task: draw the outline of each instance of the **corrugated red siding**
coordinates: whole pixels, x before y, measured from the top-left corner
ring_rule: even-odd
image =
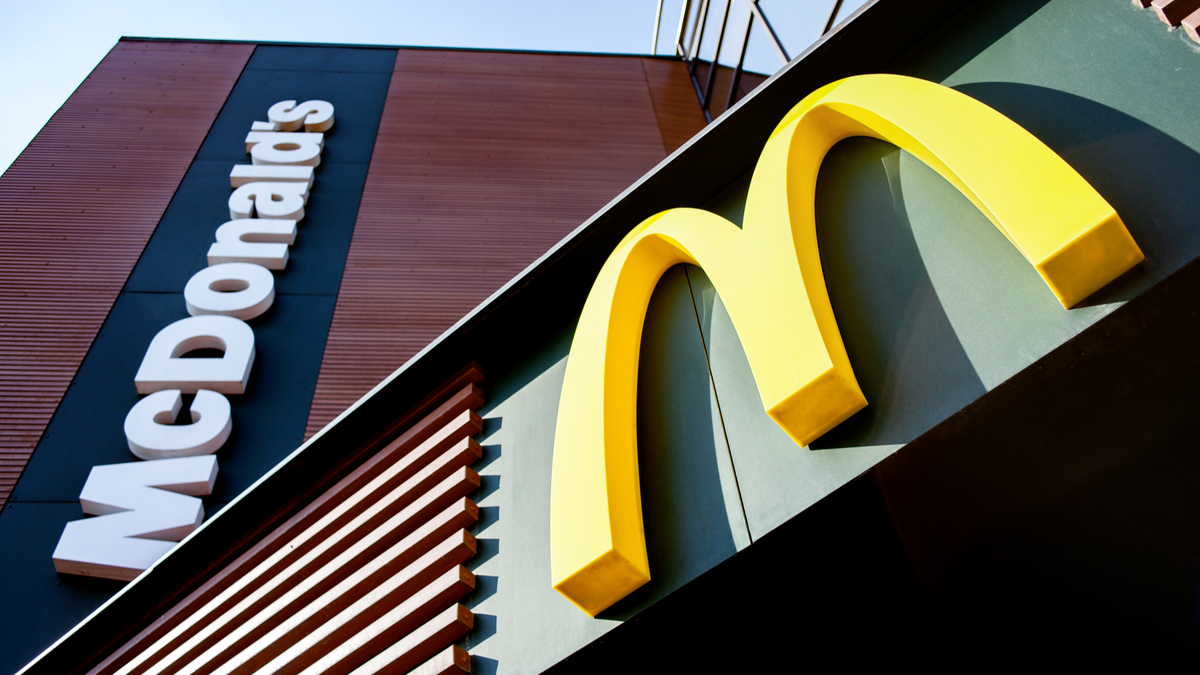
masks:
[[[673,152],[689,140],[706,125],[686,64],[679,60],[641,59],[653,101],[666,152]]]
[[[714,79],[709,108],[710,115],[714,120],[726,111],[726,104],[729,100],[729,91],[734,73],[734,68],[723,65],[719,65]],[[768,76],[755,73],[744,72],[740,75],[738,89],[734,100],[735,104],[768,79]],[[695,67],[696,77],[700,87],[706,87],[709,74],[710,64],[706,62],[698,62]],[[691,90],[695,98],[695,85],[691,85]]]
[[[310,414],[307,435],[312,435],[666,156],[660,119],[670,112],[656,110],[641,58],[400,50],[384,111]],[[686,132],[672,130],[672,145]]]
[[[0,507],[4,504],[123,285],[254,48],[249,45],[121,41],[117,44],[0,179]]]

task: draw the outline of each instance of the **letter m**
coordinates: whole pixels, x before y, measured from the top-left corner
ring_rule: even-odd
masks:
[[[175,544],[201,524],[204,516],[203,503],[196,497],[211,494],[217,472],[216,457],[200,456],[97,466],[92,469],[79,498],[85,514],[100,516],[67,523],[53,555],[56,571],[64,573],[130,581],[173,548]]]
[[[751,179],[742,228],[705,210],[677,208],[652,216],[629,232],[603,265],[585,303],[571,347],[558,412],[551,489],[551,563],[554,588],[593,617],[650,579],[641,512],[636,440],[637,362],[645,313],[657,280],[673,264],[700,265],[720,293],[746,354],[766,413],[803,447],[867,405],[840,336],[824,281],[814,219],[815,190],[819,168],[830,147],[848,136],[868,136],[891,142],[925,162],[971,200],[1036,269],[1064,307],[1068,309],[1140,262],[1144,257],[1114,209],[1070,166],[1031,134],[988,106],[939,84],[895,75],[865,75],[834,82],[810,94],[784,117],[767,141]]]

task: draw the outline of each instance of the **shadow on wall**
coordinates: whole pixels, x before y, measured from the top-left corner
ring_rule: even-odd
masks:
[[[869,475],[883,475],[891,516],[901,524],[903,551],[862,478],[759,541],[777,540],[832,509],[850,490],[869,492],[861,500],[888,562],[867,564],[853,576],[825,577],[830,607],[845,593],[865,616],[878,616],[885,596],[856,592],[863,579],[893,575],[890,593],[919,608],[926,625],[942,628],[963,616],[1003,630],[978,639],[987,646],[1010,637],[1028,608],[1068,621],[1076,633],[1095,624],[1080,620],[1089,611],[1103,617],[1103,588],[1148,600],[1120,605],[1143,618],[1178,631],[1195,603],[1195,554],[1190,537],[1173,536],[1194,526],[1194,465],[1178,423],[1166,418],[1157,436],[1129,421],[1118,436],[1105,429],[1104,419],[1122,419],[1124,409],[1108,400],[1083,403],[1082,393],[1102,394],[1114,382],[1150,378],[1119,352],[1084,384],[1049,381],[1034,389],[1060,390],[1069,406],[1032,413],[1019,377],[988,394],[937,292],[909,217],[919,194],[900,190],[901,151],[873,139],[851,139],[833,148],[822,167],[817,200],[818,235],[831,298],[852,361],[871,406],[812,446],[824,458],[830,449],[914,442]],[[646,621],[657,614],[670,624],[681,615],[668,611],[726,568],[770,548],[757,545],[735,557],[744,521],[731,517],[725,498],[738,490],[724,478],[722,452],[727,454],[686,275],[678,267],[663,277],[652,300],[643,336],[638,394],[639,438],[643,509],[654,581],[602,615],[604,619]],[[1200,156],[1184,144],[1114,109],[1069,94],[1027,85],[982,82],[958,88],[1021,124],[1069,162],[1119,211],[1149,259],[1145,267],[1120,279],[1084,304],[1099,305],[1134,298],[1200,253],[1200,230],[1186,200],[1188,186],[1200,184]],[[967,224],[998,242],[1006,268],[1033,276],[1035,297],[1054,303],[1037,276],[994,228],[985,222]],[[1141,563],[1129,556],[1149,550],[1172,550],[1174,565],[1163,556]],[[1156,499],[1136,500],[1122,492],[1133,480],[1141,495],[1164,492]],[[854,518],[829,515],[829,532],[841,532]],[[727,189],[730,205],[744,199],[745,179]],[[1151,396],[1131,408],[1151,419]],[[909,575],[907,554],[920,566],[921,582]],[[729,583],[722,587],[752,594],[754,586]],[[798,592],[788,595],[800,607],[813,599]],[[708,615],[715,628],[739,621]],[[1091,420],[1084,431],[1072,431],[1075,418]],[[874,626],[865,633],[886,634],[894,624]],[[740,212],[708,207],[738,222]],[[896,624],[912,618],[893,606]],[[926,606],[928,588],[942,607]],[[496,668],[496,662],[482,658],[481,669]],[[925,201],[940,207],[940,193]],[[639,613],[669,595],[664,604]]]
[[[974,625],[988,643],[1016,638],[1030,650],[1037,644],[1058,653],[1080,646],[1101,647],[1105,654],[1153,658],[1173,654],[1195,664],[1200,637],[1200,458],[1195,441],[1195,412],[1200,406],[1200,361],[1194,339],[1200,329],[1194,302],[1200,291],[1200,261],[1194,263],[1003,385],[875,467],[891,516],[922,581],[947,614],[963,625]],[[1100,651],[1085,648],[1084,658],[1096,659]]]
[[[819,178],[816,220],[822,263],[833,309],[857,378],[870,405],[810,445],[812,450],[907,443],[986,392],[949,320],[932,283],[908,219],[899,174],[900,149],[885,142],[856,137],[839,143],[827,156]]]
[[[663,275],[652,297],[644,326],[638,374],[638,457],[644,523],[652,581],[601,614],[602,618],[626,620],[737,552],[733,526],[744,532],[745,525],[739,513],[727,513],[726,496],[736,504],[737,487],[730,472],[722,481],[722,464],[728,465],[728,451],[720,421],[717,417],[708,367],[684,266],[676,266]],[[738,519],[731,527],[730,515]]]
[[[1073,94],[1037,86],[1004,82],[986,82],[961,85],[954,88],[988,105],[1027,129],[1069,163],[1116,209],[1147,257],[1139,272],[1131,272],[1084,301],[1083,306],[1129,300],[1200,255],[1200,213],[1194,201],[1196,186],[1200,184],[1200,153],[1138,119],[1107,106]]]
[[[1102,646],[1110,656],[1173,654],[1193,663],[1200,638],[1200,491],[1200,459],[1194,440],[1200,358],[1196,358],[1196,290],[1200,285],[1200,215],[1192,197],[1200,180],[1200,154],[1180,141],[1118,110],[1069,93],[1025,84],[986,82],[956,87],[1021,124],[1067,161],[1118,211],[1147,258],[1145,263],[1086,300],[1083,307],[1129,300],[1128,304],[926,434],[876,468],[893,519],[914,565],[941,607],[958,622],[977,626],[988,642],[1020,636],[1024,644],[1041,645],[1060,654],[1066,645]]]
[[[823,164],[818,187],[817,220],[824,272],[842,336],[870,406],[810,446],[815,449],[909,442],[975,399],[1008,375],[997,376],[997,363],[1015,373],[1026,362],[1023,350],[1051,348],[1101,316],[1082,310],[1129,301],[1200,255],[1200,214],[1188,196],[1200,180],[1200,153],[1153,127],[1113,108],[1071,94],[1037,86],[1008,83],[975,83],[958,88],[1020,124],[1058,153],[1114,206],[1145,253],[1147,261],[1067,312],[1047,305],[1047,295],[1024,261],[988,227],[963,233],[961,243],[981,244],[979,250],[945,251],[949,241],[931,247],[927,239],[938,230],[927,230],[919,248],[900,183],[900,151],[880,141],[858,138],[842,142],[831,151]],[[922,259],[922,255],[997,256],[995,269],[964,268],[969,276],[948,288],[945,261]],[[962,285],[1008,295],[1008,299],[985,294],[965,306]],[[941,265],[941,276],[931,284],[927,264]],[[992,357],[979,360],[980,345],[993,347]],[[955,306],[944,306],[937,293],[950,293]],[[987,387],[976,371],[981,366],[989,371]],[[1029,311],[1004,317],[1025,302]],[[963,340],[969,340],[976,352],[964,353]]]

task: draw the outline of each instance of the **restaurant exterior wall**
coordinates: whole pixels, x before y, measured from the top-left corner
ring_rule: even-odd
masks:
[[[819,43],[612,201],[356,403],[33,665],[29,672],[107,672],[148,654],[164,625],[255,555],[415,429],[409,415],[468,372],[481,391],[470,390],[480,456],[463,475],[480,486],[470,493],[473,591],[459,600],[468,631],[457,643],[475,673],[797,668],[841,662],[961,666],[964,660],[1024,664],[1035,658],[1071,664],[1195,660],[1200,530],[1193,418],[1196,405],[1200,217],[1184,194],[1200,177],[1200,119],[1191,114],[1200,66],[1191,45],[1130,4],[1067,0],[920,4],[879,0]],[[836,145],[824,159],[814,201],[822,266],[840,332],[870,406],[802,449],[766,415],[730,313],[702,268],[680,264],[663,275],[649,303],[640,349],[637,420],[639,479],[652,581],[592,618],[551,588],[551,493],[560,397],[580,311],[603,263],[632,226],[669,207],[700,207],[744,227],[745,198],[760,151],[779,119],[813,89],[843,77],[880,71],[940,82],[998,111],[1048,145],[1116,209],[1147,259],[1068,311],[1062,308],[1032,267],[966,197],[919,159],[879,140],[852,137]],[[190,662],[188,654],[158,650],[174,669]],[[487,155],[488,144],[471,138],[468,152]],[[402,124],[393,140],[419,145]],[[660,98],[650,92],[665,147]],[[373,175],[369,172],[361,209],[366,212]],[[346,305],[347,334],[359,311]]]

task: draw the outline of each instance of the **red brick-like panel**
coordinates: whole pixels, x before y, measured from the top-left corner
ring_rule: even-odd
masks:
[[[734,74],[734,68],[724,65],[718,65],[714,80],[708,109],[710,116],[714,120],[726,111],[729,100],[729,92]],[[750,72],[742,72],[739,77],[737,92],[734,98],[735,104],[768,79],[768,76]],[[695,74],[700,87],[707,86],[710,64],[700,60],[695,66]],[[695,87],[692,90],[695,97]]]
[[[105,318],[254,47],[249,45],[125,41],[118,43],[59,110],[0,180],[0,507],[4,504]]]
[[[666,152],[672,153],[707,125],[685,63],[680,60],[642,59],[643,67],[654,105]]]
[[[310,413],[307,435],[312,435],[665,157],[663,141],[640,58],[534,54],[400,50],[383,114]]]

